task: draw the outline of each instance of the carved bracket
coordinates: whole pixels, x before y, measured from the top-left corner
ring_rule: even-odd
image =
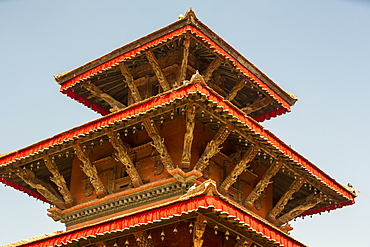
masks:
[[[157,77],[159,83],[163,90],[163,91],[167,91],[170,90],[170,87],[168,82],[164,75],[162,70],[155,56],[151,51],[148,51],[145,53],[148,61]]]
[[[244,87],[247,81],[247,80],[248,79],[244,78],[236,84],[232,89],[228,95],[225,99],[226,100],[232,101],[236,96],[239,91]]]
[[[189,169],[190,165],[191,155],[191,149],[194,135],[193,133],[195,125],[195,121],[196,109],[195,105],[191,104],[190,104],[187,111],[186,120],[186,132],[184,138],[184,143],[182,157],[182,168],[185,169]]]
[[[194,225],[193,240],[194,247],[201,247],[203,243],[203,235],[205,231],[206,227],[206,217],[202,215],[198,215],[197,219]]]
[[[119,67],[123,76],[125,77],[125,80],[131,92],[131,94],[135,102],[141,101],[142,99],[138,90],[134,82],[134,80],[129,70],[126,65],[122,62],[120,64],[119,62]]]
[[[214,71],[222,64],[223,60],[224,59],[219,56],[217,56],[211,63],[208,67],[204,73],[203,78],[205,82],[208,82],[211,78]]]
[[[183,55],[182,62],[181,66],[180,71],[179,83],[182,84],[182,83],[186,78],[186,74],[188,63],[189,51],[191,40],[190,35],[186,35],[185,38],[183,46]]]

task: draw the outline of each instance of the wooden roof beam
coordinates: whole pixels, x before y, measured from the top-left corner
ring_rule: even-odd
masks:
[[[207,145],[202,155],[199,159],[194,168],[195,172],[196,171],[202,172],[208,165],[210,159],[219,152],[222,148],[219,147],[227,138],[231,132],[231,127],[227,126],[228,125],[223,125],[218,131],[214,137]]]
[[[272,99],[268,97],[264,97],[266,98],[260,98],[255,100],[250,106],[242,108],[241,110],[247,114],[249,114],[256,111],[261,109],[267,106],[272,103]]]
[[[275,225],[279,226],[284,224],[288,222],[302,213],[314,207],[318,204],[325,200],[325,197],[321,194],[314,194],[314,193],[309,195],[306,199],[304,203],[294,208],[287,213],[277,219],[274,223]]]
[[[298,178],[296,179],[295,179],[288,189],[275,205],[266,218],[270,221],[275,221],[276,217],[281,213],[289,201],[292,197],[294,193],[298,192],[301,187],[303,184],[303,180],[302,178]]]
[[[254,203],[261,195],[265,190],[267,187],[271,182],[270,181],[277,173],[282,166],[282,162],[276,162],[276,164],[271,164],[264,175],[254,188],[250,194],[249,194],[244,203],[245,207],[248,209],[252,209]]]
[[[190,35],[186,35],[185,38],[183,46],[184,46],[183,51],[183,56],[180,71],[180,75],[179,80],[180,86],[185,79],[186,79],[186,75],[188,63],[190,46],[191,40]]]
[[[157,128],[154,123],[151,119],[148,119],[143,121],[144,126],[149,136],[153,141],[153,145],[158,152],[160,156],[160,158],[163,164],[167,171],[170,171],[174,169],[174,165],[172,160],[164,143],[164,141],[161,137]]]
[[[103,100],[109,104],[112,108],[111,110],[112,112],[117,110],[125,108],[126,106],[120,102],[113,98],[113,97],[102,91],[96,86],[89,81],[88,81],[84,83],[81,83],[82,87],[83,87],[87,90],[92,94],[97,97]]]
[[[195,120],[196,110],[196,106],[192,104],[189,104],[188,106],[186,118],[186,132],[184,138],[184,143],[182,157],[182,169],[189,169],[190,165],[191,155],[191,151],[194,134]]]
[[[239,91],[245,86],[247,82],[247,78],[244,78],[236,84],[229,93],[225,99],[225,100],[232,101],[236,96]]]
[[[82,163],[81,167],[83,172],[86,174],[95,190],[97,195],[97,197],[101,198],[105,196],[107,193],[105,188],[101,180],[98,175],[98,172],[95,166],[90,160],[83,150],[83,149],[80,144],[78,144],[73,147],[78,158]]]
[[[229,187],[233,185],[236,181],[239,176],[249,165],[249,164],[254,158],[257,154],[259,147],[252,144],[251,145],[251,146],[244,154],[239,162],[235,166],[233,170],[222,183],[219,188],[219,191],[224,194],[226,194]]]
[[[203,77],[204,81],[207,83],[210,79],[213,73],[222,63],[224,59],[219,56],[215,56],[217,57],[213,60],[205,71]]]
[[[110,142],[115,150],[117,151],[117,155],[116,155],[118,159],[125,167],[134,187],[138,187],[142,185],[143,183],[141,178],[130,157],[129,156],[127,148],[119,136],[116,132],[112,132],[107,134],[110,138]]]
[[[163,91],[167,91],[170,90],[170,86],[167,80],[164,75],[162,70],[155,56],[151,51],[148,51],[145,53],[148,61],[157,77],[159,83],[163,90]]]
[[[60,172],[54,160],[48,156],[46,156],[43,158],[47,168],[53,176],[54,177],[50,177],[50,180],[56,184],[60,193],[61,193],[63,197],[67,207],[71,207],[74,205],[74,201],[63,176]]]
[[[136,86],[134,82],[133,76],[131,74],[128,67],[122,62],[118,64],[121,72],[124,77],[127,84],[131,92],[131,94],[135,102],[141,101],[142,100],[142,96],[141,98],[139,91]]]

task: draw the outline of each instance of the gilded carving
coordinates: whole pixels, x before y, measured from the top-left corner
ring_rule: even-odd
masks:
[[[206,217],[202,215],[198,215],[197,219],[194,225],[193,237],[193,241],[194,247],[201,247],[203,243],[203,235],[205,231],[206,227]]]

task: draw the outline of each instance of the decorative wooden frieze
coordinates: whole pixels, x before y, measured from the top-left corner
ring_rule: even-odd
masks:
[[[236,84],[229,93],[228,96],[224,99],[227,100],[232,101],[236,96],[239,91],[244,87],[247,81],[247,80],[248,79],[244,78]]]
[[[128,153],[127,147],[122,141],[115,131],[107,134],[110,138],[110,142],[117,153],[116,156],[119,161],[124,165],[134,187],[138,187],[143,184],[140,176]]]
[[[206,217],[202,215],[198,215],[197,219],[194,225],[193,238],[193,246],[196,247],[202,247],[203,241],[203,237],[207,224]]]
[[[213,72],[222,64],[223,60],[221,57],[217,56],[211,63],[208,67],[204,73],[203,78],[205,82],[208,82],[212,76]]]
[[[145,232],[141,231],[139,232],[135,232],[134,235],[136,242],[138,247],[154,247],[154,246],[153,242],[148,239],[148,234]]]
[[[63,197],[67,207],[69,207],[73,206],[74,202],[74,201],[63,176],[60,172],[54,160],[48,156],[46,156],[43,158],[47,168],[53,176],[54,177],[50,177],[50,180],[56,184],[58,188],[59,191]]]
[[[291,198],[292,198],[293,194],[297,192],[301,187],[303,183],[303,179],[301,178],[297,178],[297,179],[293,181],[293,182],[288,189],[284,194],[279,200],[270,212],[267,217],[268,220],[273,221],[275,220],[277,216],[281,213]]]
[[[188,64],[189,52],[191,40],[190,35],[186,35],[185,40],[184,38],[183,51],[183,56],[180,71],[179,83],[182,84],[182,82],[186,79],[186,75]]]
[[[142,99],[138,90],[134,82],[133,76],[131,74],[129,70],[126,65],[122,62],[120,64],[119,62],[119,67],[123,76],[125,77],[125,80],[131,92],[131,94],[135,102],[141,101]]]
[[[282,165],[281,161],[276,163],[271,165],[268,169],[264,175],[254,188],[250,194],[249,194],[244,203],[245,207],[249,209],[253,207],[254,202],[260,197],[262,193],[267,187],[271,182],[270,181],[272,177],[274,177],[281,167]]]
[[[210,159],[219,152],[222,148],[218,147],[227,139],[231,131],[230,127],[226,125],[223,125],[218,131],[215,136],[207,145],[202,155],[199,159],[194,168],[194,170],[201,172],[208,166],[209,162]]]
[[[16,169],[18,170],[11,169],[11,171],[17,175],[20,178],[27,184],[36,190],[40,194],[46,198],[46,199],[59,208],[65,208],[65,203],[56,190],[49,184],[37,178],[36,177],[36,176],[31,170],[23,168],[24,169]]]
[[[272,103],[272,99],[268,97],[264,97],[266,98],[256,99],[250,106],[240,109],[247,114],[249,114],[256,111],[261,109],[267,106]]]
[[[82,163],[83,164],[81,167],[84,173],[86,174],[95,190],[98,197],[100,198],[105,196],[106,195],[106,191],[104,186],[98,175],[98,173],[96,167],[92,163],[79,144],[78,144],[73,147],[78,158]]]
[[[125,108],[126,106],[120,102],[113,98],[113,97],[102,91],[96,86],[89,81],[85,82],[80,84],[91,93],[97,97],[103,100],[109,104],[112,107],[113,111]]]
[[[219,189],[221,193],[226,193],[230,186],[235,183],[239,175],[248,167],[250,162],[253,160],[257,153],[259,149],[258,147],[252,144],[250,148],[245,152],[240,161],[236,165],[233,170],[222,183]]]
[[[288,222],[296,217],[302,213],[314,207],[318,204],[322,202],[325,198],[322,194],[314,194],[314,193],[309,195],[306,199],[304,203],[294,208],[287,213],[277,219],[274,223],[278,226],[279,226]]]
[[[191,155],[191,149],[194,135],[193,131],[194,131],[195,124],[196,106],[191,104],[190,104],[187,111],[186,120],[186,132],[184,138],[184,143],[182,157],[182,168],[185,169],[189,169],[190,165]]]
[[[152,144],[159,154],[161,160],[163,164],[167,171],[173,170],[174,168],[173,162],[170,156],[164,143],[164,141],[161,137],[158,130],[153,122],[149,119],[148,120],[144,120],[143,123],[148,134],[153,141],[153,144]]]
[[[162,70],[155,56],[151,51],[148,51],[145,53],[148,61],[157,77],[159,83],[163,90],[163,91],[167,91],[170,90],[170,87],[168,82],[164,75]]]

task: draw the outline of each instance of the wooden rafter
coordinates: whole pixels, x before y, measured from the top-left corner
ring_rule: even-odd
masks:
[[[232,101],[236,96],[239,91],[244,87],[247,81],[247,80],[248,79],[244,78],[236,84],[229,93],[225,99],[226,100]]]
[[[37,178],[35,174],[29,169],[19,169],[17,170],[11,169],[12,173],[13,172],[19,177],[27,184],[36,190],[49,201],[56,206],[60,208],[65,208],[65,203],[56,190],[49,184]]]
[[[312,208],[323,201],[326,198],[321,194],[310,194],[306,199],[304,203],[294,208],[287,213],[277,219],[274,223],[278,226],[279,226],[288,222],[302,213]]]
[[[293,182],[288,189],[284,194],[279,200],[270,212],[267,217],[270,221],[274,221],[276,218],[283,210],[293,195],[295,193],[300,189],[303,183],[303,179],[301,178],[297,178],[297,179],[293,181]]]
[[[208,166],[209,162],[210,159],[219,152],[221,148],[219,146],[226,140],[229,135],[231,131],[230,127],[226,125],[223,125],[218,131],[214,137],[207,145],[202,155],[199,159],[194,168],[194,170],[201,172]]]
[[[170,90],[170,87],[168,82],[164,75],[162,70],[155,56],[151,51],[148,51],[145,53],[148,61],[157,77],[159,83],[163,90],[163,91],[167,91]]]
[[[69,207],[73,206],[74,202],[74,201],[63,176],[60,172],[54,160],[48,156],[46,156],[43,158],[47,168],[53,176],[54,177],[50,177],[50,180],[56,184],[58,188],[59,191],[63,197],[67,207]]]
[[[135,102],[141,101],[142,99],[134,81],[133,77],[130,72],[126,65],[122,62],[120,64],[119,62],[119,67],[123,76],[125,77],[125,80],[131,92],[131,94]]]
[[[226,193],[230,186],[235,183],[239,175],[248,167],[250,162],[253,160],[257,153],[259,149],[259,147],[255,146],[252,144],[250,148],[245,152],[241,160],[236,165],[233,170],[227,177],[223,182],[219,188],[220,192],[222,193]]]
[[[250,209],[252,208],[254,203],[261,195],[270,183],[271,178],[274,177],[279,170],[281,168],[282,164],[281,162],[277,162],[276,164],[271,164],[271,165],[268,169],[264,175],[254,188],[252,191],[248,196],[245,201],[244,204],[246,208]]]
[[[182,157],[182,168],[187,170],[190,166],[191,154],[191,149],[194,135],[193,130],[194,132],[195,122],[196,109],[195,105],[190,104],[187,111],[186,120],[186,132],[184,138],[184,143]]]
[[[182,84],[182,83],[186,78],[186,74],[188,63],[189,54],[191,39],[190,35],[186,35],[185,37],[183,51],[183,55],[182,62],[181,66],[180,71],[179,83]]]
[[[210,79],[214,71],[222,64],[223,60],[221,57],[217,56],[211,63],[205,71],[203,77],[204,81],[207,83]]]
[[[206,217],[202,215],[198,215],[196,222],[195,220],[193,235],[193,246],[196,247],[202,247],[203,241],[203,237],[206,227]]]
[[[242,108],[241,110],[245,112],[247,114],[249,114],[256,111],[261,109],[267,106],[272,103],[272,99],[268,97],[266,97],[264,98],[258,99],[253,102],[250,106]]]
[[[117,151],[117,157],[120,162],[124,165],[134,187],[138,187],[143,184],[141,178],[130,157],[129,156],[127,148],[122,141],[115,131],[107,134],[110,138],[110,142],[115,150]]]
[[[94,164],[92,164],[92,163],[79,144],[78,144],[73,147],[78,158],[82,163],[81,167],[83,172],[86,174],[90,181],[96,192],[96,194],[99,198],[103,197],[107,194],[104,186],[100,178],[99,178],[97,170]]]
[[[111,112],[112,111],[114,111],[125,108],[126,106],[120,102],[113,98],[113,97],[102,91],[96,86],[89,81],[85,82],[80,84],[91,93],[97,97],[103,100],[109,104],[112,108]]]
[[[153,122],[149,119],[143,121],[144,126],[148,134],[153,141],[153,145],[156,149],[159,154],[161,160],[163,164],[167,171],[170,171],[174,169],[174,165],[172,160],[164,143],[164,141],[161,137],[158,130]]]

